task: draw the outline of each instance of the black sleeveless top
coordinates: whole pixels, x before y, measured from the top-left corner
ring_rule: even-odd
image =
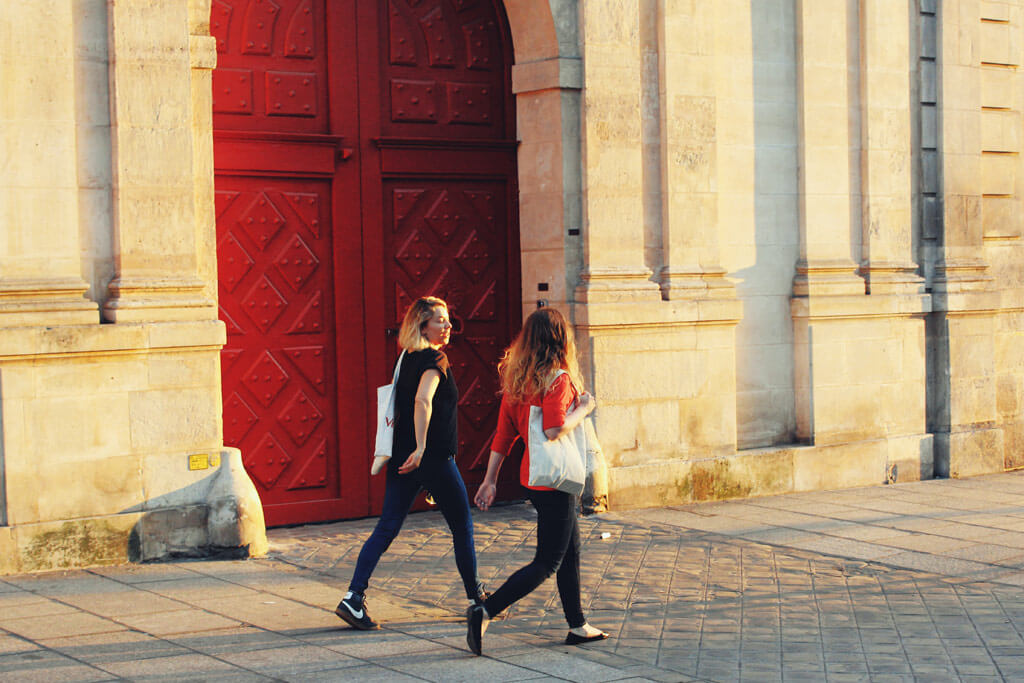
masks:
[[[423,373],[433,368],[441,374],[441,380],[432,400],[432,411],[427,433],[426,445],[421,466],[442,461],[456,454],[458,440],[457,429],[457,419],[458,389],[447,358],[444,352],[431,348],[405,353],[396,386],[395,403],[395,424],[393,454],[388,466],[397,469],[416,447],[414,415],[415,397]]]

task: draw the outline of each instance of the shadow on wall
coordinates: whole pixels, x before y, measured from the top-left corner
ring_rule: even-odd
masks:
[[[127,556],[130,561],[143,562],[186,557],[253,557],[265,554],[268,548],[262,505],[255,487],[244,470],[240,450],[233,448],[221,450],[221,464],[211,475],[188,486],[120,511],[124,513],[143,513],[131,530],[128,541]]]

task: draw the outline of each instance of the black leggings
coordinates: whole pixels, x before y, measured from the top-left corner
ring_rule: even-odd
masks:
[[[528,496],[538,513],[536,553],[532,561],[512,574],[486,601],[484,605],[489,615],[495,617],[512,604],[531,592],[557,571],[556,580],[564,614],[570,628],[578,628],[587,623],[582,611],[580,592],[580,565],[579,561],[580,543],[577,515],[578,499],[570,494],[555,490],[549,491],[528,490]]]

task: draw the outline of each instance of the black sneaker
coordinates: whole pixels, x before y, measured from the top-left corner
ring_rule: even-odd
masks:
[[[469,648],[474,654],[478,656],[482,654],[482,637],[487,625],[488,620],[485,608],[481,605],[471,605],[467,610],[467,643]]]
[[[363,595],[349,591],[339,603],[335,611],[337,615],[355,629],[362,630],[376,630],[380,628],[378,623],[374,622],[368,613]]]

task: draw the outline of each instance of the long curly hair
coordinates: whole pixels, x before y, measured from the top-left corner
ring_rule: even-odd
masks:
[[[532,396],[544,393],[550,386],[558,369],[566,371],[578,391],[584,390],[578,363],[573,329],[557,309],[544,307],[535,311],[528,316],[517,336],[506,350],[498,364],[498,370],[501,382],[501,390],[511,401],[522,402]]]

